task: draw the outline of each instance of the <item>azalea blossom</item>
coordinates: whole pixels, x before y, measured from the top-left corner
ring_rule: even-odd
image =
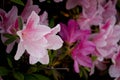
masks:
[[[109,0],[108,2],[104,2],[97,4],[100,6],[102,7],[100,8],[103,8],[102,16],[103,18],[103,22],[106,22],[107,19],[112,16],[116,16],[117,13],[116,8],[116,4],[117,0]]]
[[[118,42],[120,38],[119,36],[120,34],[120,29],[119,25],[115,25],[116,19],[115,21],[115,17],[111,17],[106,23],[107,24],[104,24],[101,28],[99,33],[97,33],[99,34],[95,36],[93,41],[96,45],[97,54],[100,54],[101,55],[101,59],[113,57],[111,56],[117,51],[119,50],[117,49],[118,47],[117,41]]]
[[[1,39],[3,43],[8,39],[2,35],[6,33],[11,34],[16,34],[16,32],[18,28],[18,22],[17,24],[18,20],[17,22],[18,16],[18,10],[16,6],[13,6],[12,8],[8,13],[1,9],[0,10],[0,16],[2,20],[0,22],[0,27]],[[9,53],[10,53],[13,48],[14,45],[16,41],[12,42],[12,43],[7,45],[6,52]]]
[[[39,16],[33,11],[32,12],[28,19],[27,18],[27,23],[25,24],[23,29],[17,32],[17,33],[20,38],[20,43],[19,41],[17,52],[15,56],[15,60],[17,60],[22,56],[25,51],[26,50],[30,56],[29,58],[30,64],[34,64],[38,62],[38,61],[42,63],[43,64],[48,64],[49,62],[49,58],[47,49],[51,49],[55,50],[60,48],[62,46],[63,42],[61,38],[57,35],[56,35],[60,30],[60,25],[58,25],[52,29],[51,30],[48,26],[39,24],[39,20],[40,20]]]
[[[10,32],[10,28],[11,28],[14,23],[15,25],[15,22],[18,16],[18,14],[17,16],[18,10],[16,6],[13,6],[12,8],[8,13],[6,12],[2,9],[0,9],[0,16],[2,20],[0,22],[0,26],[1,30],[0,33],[11,33],[13,32]]]
[[[83,36],[87,38],[88,34],[90,34],[90,31],[88,30],[80,30],[78,23],[74,20],[70,19],[72,20],[69,20],[67,25],[66,25],[62,23],[60,23],[61,27],[61,29],[60,33],[59,33],[61,37],[65,42],[70,44],[75,42],[81,39],[82,37],[83,39]]]
[[[81,40],[79,44],[76,45],[78,46],[74,47],[74,49],[72,51],[72,57],[74,61],[74,66],[75,72],[79,73],[79,65],[87,67],[92,68],[92,61],[89,55],[93,53],[95,48],[94,42],[93,44],[91,41],[85,40]]]
[[[84,6],[83,9],[82,14],[81,12],[77,20],[77,21],[79,25],[82,30],[89,30],[92,28],[90,27],[94,25],[97,26],[101,24],[103,20],[102,16],[103,8],[102,7],[97,5],[97,1],[95,0],[89,0],[89,7],[85,8]]]

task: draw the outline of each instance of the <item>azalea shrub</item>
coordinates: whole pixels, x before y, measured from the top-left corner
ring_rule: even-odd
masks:
[[[120,80],[120,10],[120,0],[1,0],[0,3],[0,80]]]

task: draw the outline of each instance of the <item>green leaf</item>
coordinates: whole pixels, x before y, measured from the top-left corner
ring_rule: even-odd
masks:
[[[23,28],[22,18],[20,17],[18,17],[18,25],[21,31]]]
[[[16,40],[16,38],[14,37],[7,39],[4,44],[8,45],[9,44]]]
[[[54,27],[55,23],[54,22],[54,18],[51,18],[50,23],[49,21],[49,25],[52,29]]]
[[[6,33],[2,35],[7,38],[12,38],[14,36],[12,34],[8,34]]]
[[[25,79],[23,80],[50,80],[50,79],[42,75],[38,74],[27,74],[26,76],[25,74]]]
[[[33,77],[34,75],[37,79],[38,80],[51,80],[47,77],[39,74],[33,74]]]
[[[16,80],[24,80],[24,75],[22,73],[18,72],[14,72],[13,75]]]
[[[12,0],[10,1],[20,5],[24,6],[24,3],[20,0]]]
[[[11,67],[9,68],[13,68],[13,65],[11,60],[9,59],[11,58],[7,58],[8,65]]]
[[[27,72],[28,73],[32,73],[37,71],[37,67],[30,67]]]
[[[7,68],[0,66],[0,76],[3,76],[8,74],[9,72],[9,70]]]

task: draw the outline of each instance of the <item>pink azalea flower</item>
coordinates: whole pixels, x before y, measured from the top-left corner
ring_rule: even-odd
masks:
[[[34,11],[38,14],[40,11],[40,9],[38,5],[33,5],[33,0],[27,0],[27,2],[21,14],[22,18],[23,18],[24,22],[26,22],[28,17],[29,17],[32,11]]]
[[[83,36],[84,34],[87,38],[87,36],[90,32],[86,30],[83,31],[79,29],[79,27],[78,23],[74,20],[69,20],[68,24],[66,25],[62,23],[60,23],[61,27],[60,35],[65,42],[70,44],[76,42],[76,41],[81,39]]]
[[[18,31],[17,33],[20,38],[20,41],[18,45],[18,49],[16,54],[15,56],[15,60],[18,60],[22,55],[25,51],[26,50],[30,56],[30,64],[34,64],[39,61],[40,62],[43,64],[48,64],[49,62],[49,58],[48,54],[47,49],[51,49],[55,50],[60,48],[61,47],[63,42],[59,36],[57,35],[56,35],[60,30],[60,25],[58,25],[52,29],[51,30],[48,26],[39,24],[39,20],[40,20],[39,16],[33,11],[29,17],[27,21],[27,23],[24,27],[23,30]]]
[[[97,25],[97,26],[102,23],[103,17],[102,19],[101,13],[102,15],[103,9],[101,8],[102,7],[97,5],[97,1],[95,0],[90,0],[89,3],[89,7],[85,8],[84,6],[83,9],[83,10],[81,14],[80,14],[78,19],[77,20],[77,21],[79,25],[82,30],[87,30],[85,29],[90,30],[90,27],[93,25]]]
[[[3,35],[5,33],[12,34],[16,34],[15,31],[17,31],[18,27],[18,22],[17,24],[18,20],[17,22],[18,14],[17,16],[18,10],[16,6],[13,6],[11,10],[10,10],[7,14],[4,10],[0,9],[0,15],[2,19],[2,21],[0,23],[0,30],[1,28],[0,32],[2,35],[1,34],[1,39],[3,43],[7,40]],[[10,53],[16,41],[12,42],[12,43],[7,45],[6,52],[9,53]]]
[[[114,16],[115,16],[117,12],[116,9],[116,4],[117,0],[111,1],[113,0],[109,0],[108,2],[103,5],[101,4],[100,3],[101,7],[103,7],[104,10],[102,14],[104,21],[105,22],[109,17]]]
[[[77,6],[78,5],[83,7],[87,7],[85,8],[89,7],[89,1],[87,0],[67,0],[66,7],[66,9],[71,9]]]
[[[10,10],[7,14],[4,10],[0,9],[0,15],[2,20],[0,26],[1,30],[0,33],[11,33],[10,30],[11,26],[14,24],[15,24],[17,17],[18,17],[17,12],[18,14],[18,10],[16,6],[13,6],[11,10]]]
[[[79,73],[79,65],[91,68],[92,66],[92,61],[90,57],[88,56],[91,54],[92,54],[95,48],[94,44],[90,41],[86,40],[81,40],[79,44],[72,50],[72,57],[74,61],[74,66],[75,72]]]
[[[118,42],[120,38],[119,36],[120,34],[120,28],[117,24],[117,26],[115,26],[115,21],[116,23],[115,17],[111,17],[111,19],[110,19],[106,22],[107,23],[103,25],[100,30],[100,34],[99,32],[98,35],[95,36],[93,41],[96,45],[97,54],[101,55],[99,57],[101,56],[101,58],[108,58],[112,57],[113,54],[117,51],[119,50],[117,49],[118,47],[117,41]]]

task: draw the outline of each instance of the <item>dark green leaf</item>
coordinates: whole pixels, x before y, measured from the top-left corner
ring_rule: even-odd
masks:
[[[10,67],[11,69],[13,67],[12,62],[9,57],[8,59],[7,57],[8,64]]]
[[[49,23],[49,25],[52,29],[54,27],[55,23],[54,24],[54,19],[52,18]]]
[[[24,80],[24,75],[22,73],[18,72],[14,72],[13,75],[16,80]]]
[[[18,17],[18,25],[21,31],[23,28],[22,18],[20,17]]]
[[[20,0],[12,0],[10,1],[20,5],[24,6],[24,3]]]
[[[6,33],[2,35],[7,38],[12,38],[14,36],[12,34],[8,34]]]
[[[3,76],[8,74],[9,72],[9,70],[7,68],[0,66],[0,76]]]
[[[25,75],[25,80],[50,80],[50,79],[42,75],[38,74],[30,74],[28,75],[29,74]]]
[[[38,80],[49,80],[49,78],[45,76],[38,74],[33,74],[33,77],[34,75],[37,79]]]
[[[9,44],[16,40],[16,38],[14,37],[7,39],[4,44],[8,45]]]

